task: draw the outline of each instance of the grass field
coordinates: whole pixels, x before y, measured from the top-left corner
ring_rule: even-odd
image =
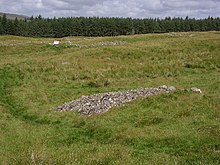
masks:
[[[35,38],[28,38],[12,36],[0,36],[0,161],[1,165],[14,164],[80,164],[84,165],[109,164],[125,165],[130,164],[188,164],[215,165],[220,164],[220,32],[192,33],[186,35],[173,37],[166,34],[155,34],[113,37],[86,38],[80,37],[69,37],[60,39],[62,44],[58,47],[48,45],[55,39]],[[87,117],[81,116],[76,112],[67,112],[63,113],[55,112],[53,108],[66,102],[87,95],[102,92],[134,89],[142,87],[157,87],[165,84],[174,86],[178,89],[175,93],[164,94],[136,100],[123,106],[114,108],[104,114]],[[91,44],[109,41],[125,41],[129,44],[110,46],[103,46],[99,45],[83,47],[71,46],[65,41],[70,41],[77,44]],[[181,89],[189,89],[196,86],[202,90],[203,94],[193,93]]]

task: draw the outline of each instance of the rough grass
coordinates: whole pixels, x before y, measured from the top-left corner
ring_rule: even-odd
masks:
[[[115,164],[220,164],[220,46],[220,33],[216,32],[192,33],[193,37],[174,37],[164,34],[158,34],[112,37],[86,38],[78,38],[70,37],[61,39],[62,46],[56,47],[48,45],[54,39],[29,38],[6,36],[0,36],[0,137],[0,164]],[[53,107],[85,95],[101,92],[134,89],[142,87],[156,87],[163,84],[176,86],[179,90],[171,94],[163,94],[147,98],[142,98],[123,106],[114,108],[105,114],[88,117],[82,117],[76,112],[58,113],[53,111]],[[109,41],[127,41],[128,45],[83,47],[70,46],[63,42],[68,40],[81,45]],[[202,95],[180,89],[188,89],[194,86],[202,89]]]

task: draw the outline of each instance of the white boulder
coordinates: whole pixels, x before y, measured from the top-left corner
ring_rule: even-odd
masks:
[[[191,91],[197,93],[202,93],[201,89],[194,87],[193,88],[192,86]]]

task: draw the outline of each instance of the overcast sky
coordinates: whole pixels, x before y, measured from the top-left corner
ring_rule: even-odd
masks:
[[[216,17],[220,17],[220,0],[0,0],[0,12],[12,13],[25,15],[29,16],[33,15],[35,16],[40,14],[44,17],[50,17],[83,16],[93,16],[116,17],[125,17],[142,18],[157,17],[164,18],[165,16],[178,17],[186,17],[186,16],[198,18],[202,18],[210,16]]]

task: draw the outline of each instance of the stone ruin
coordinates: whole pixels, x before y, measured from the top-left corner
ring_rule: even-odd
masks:
[[[134,90],[123,91],[115,92],[102,93],[90,95],[88,96],[82,96],[81,98],[74,100],[70,102],[67,102],[60,106],[56,107],[56,111],[62,112],[67,111],[78,111],[81,115],[85,115],[100,114],[106,112],[113,107],[122,105],[123,104],[134,100],[140,97],[145,97],[159,94],[160,93],[168,93],[176,90],[176,88],[172,86],[169,87],[164,85],[157,88],[142,88]]]

